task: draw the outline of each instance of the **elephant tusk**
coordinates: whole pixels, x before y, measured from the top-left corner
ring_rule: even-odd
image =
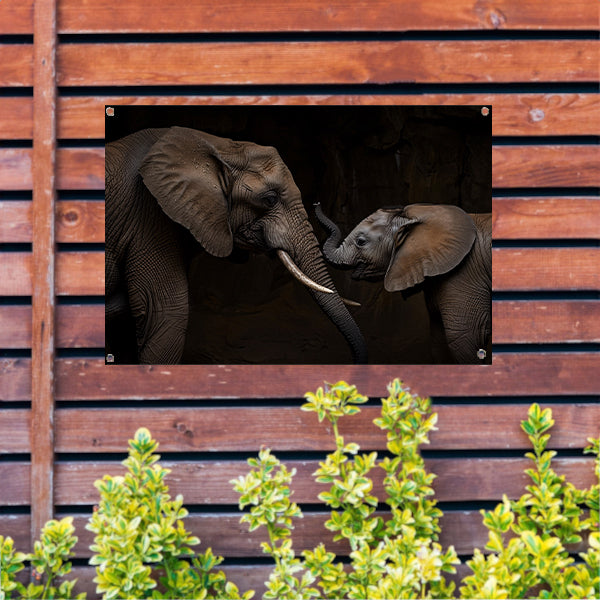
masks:
[[[334,293],[334,291],[320,285],[315,282],[302,272],[292,260],[288,253],[278,248],[277,254],[283,263],[293,276],[306,286],[311,288],[316,291],[327,293]]]
[[[343,303],[349,306],[361,307],[361,304],[355,301],[350,300],[343,297],[341,297]]]

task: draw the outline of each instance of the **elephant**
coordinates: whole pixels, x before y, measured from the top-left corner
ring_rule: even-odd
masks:
[[[189,314],[188,281],[189,248],[185,236],[192,238],[192,245],[216,257],[229,257],[235,249],[276,254],[296,278],[308,286],[315,301],[346,339],[355,363],[366,363],[366,344],[359,329],[335,288],[292,175],[275,148],[242,141],[235,141],[186,127],[174,126],[141,130],[106,144],[105,170],[106,180],[106,297],[107,353],[111,346],[111,338],[124,314],[128,312],[134,323],[131,337],[135,339],[136,362],[144,364],[173,364],[181,362]]]
[[[323,254],[332,265],[354,269],[351,278],[383,282],[387,292],[423,290],[427,309],[430,319],[432,340],[448,347],[453,361],[460,363],[481,363],[486,356],[491,361],[491,286],[492,264],[491,247],[492,227],[491,214],[469,214],[455,205],[427,204],[414,204],[406,206],[383,207],[363,219],[343,241],[338,226],[324,215],[320,205],[316,205],[316,216],[330,234],[323,246]]]

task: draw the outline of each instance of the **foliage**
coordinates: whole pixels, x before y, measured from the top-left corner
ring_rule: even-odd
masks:
[[[464,578],[461,594],[463,598],[598,598],[600,594],[600,535],[598,531],[598,498],[600,486],[595,484],[590,490],[579,490],[552,469],[551,462],[557,452],[546,450],[550,436],[547,432],[554,423],[550,409],[541,410],[539,404],[533,404],[528,411],[528,419],[520,424],[532,443],[534,451],[526,454],[534,463],[534,467],[525,471],[533,482],[519,500],[511,501],[505,496],[493,511],[482,511],[485,525],[489,531],[489,540],[485,548],[491,553],[485,555],[476,549],[473,559],[467,562],[474,574]],[[569,554],[568,546],[582,542],[582,533],[591,530],[588,536],[589,552],[578,555],[584,560],[576,564]],[[598,440],[589,439],[592,445],[585,450],[596,454],[596,475],[600,476],[600,460],[598,456]],[[584,506],[590,510],[589,517],[584,519]]]
[[[18,598],[31,599],[46,599],[69,600],[74,598],[81,600],[86,597],[85,593],[73,596],[73,588],[77,580],[64,580],[56,588],[55,583],[58,578],[63,578],[71,572],[71,563],[67,561],[73,556],[72,549],[78,539],[74,536],[73,517],[66,517],[61,520],[51,520],[42,528],[41,539],[34,542],[34,552],[29,554],[14,552],[12,539],[0,537],[0,600],[7,600],[13,597],[11,593],[16,592]],[[23,569],[25,561],[29,561],[34,569],[34,579],[39,583],[30,583],[27,587],[15,580],[15,575]]]
[[[116,598],[195,598],[240,598],[237,587],[226,579],[222,572],[213,573],[212,569],[223,560],[219,557],[215,557],[210,549],[195,558],[192,547],[201,542],[184,528],[183,519],[189,514],[183,506],[183,498],[179,496],[172,500],[164,480],[169,471],[156,463],[160,457],[154,453],[158,446],[147,429],[141,428],[129,442],[129,456],[123,463],[128,469],[124,476],[105,476],[95,484],[100,493],[100,503],[86,527],[96,534],[91,550],[95,553],[90,562],[96,566],[97,590],[105,600]],[[249,598],[252,594],[245,594],[243,598]]]
[[[293,475],[267,450],[261,450],[258,459],[249,459],[250,473],[231,482],[240,496],[240,508],[252,507],[242,518],[251,531],[265,525],[270,539],[262,549],[276,561],[264,598],[454,598],[455,584],[446,581],[444,573],[455,573],[455,565],[460,562],[452,546],[444,551],[438,542],[440,510],[436,506],[431,485],[435,476],[427,472],[418,446],[429,443],[428,433],[436,428],[437,415],[431,412],[431,400],[413,395],[397,379],[388,386],[389,397],[382,400],[381,416],[373,422],[387,434],[387,449],[390,455],[378,461],[377,453],[361,454],[358,444],[345,441],[338,428],[339,418],[360,413],[359,405],[368,400],[344,381],[307,395],[302,409],[316,413],[319,421],[329,420],[336,446],[314,474],[316,481],[330,487],[318,496],[332,511],[325,527],[333,533],[333,541],[346,539],[350,549],[350,565],[345,565],[322,544],[296,558],[291,539],[294,518],[302,518],[301,509],[290,500]],[[551,461],[556,453],[547,449],[553,413],[534,404],[522,426],[535,451],[525,454],[535,465],[526,471],[533,483],[519,500],[511,501],[506,497],[493,511],[482,511],[484,524],[490,533],[485,555],[478,549],[467,563],[473,574],[465,577],[459,590],[461,598],[600,598],[600,542],[598,530],[598,485],[581,491],[552,470]],[[380,467],[384,472],[383,485],[390,514],[385,519],[375,512],[381,502],[373,494],[372,470]],[[581,562],[576,562],[569,554],[567,546],[582,542],[582,533],[587,532],[588,551],[580,553]],[[593,440],[586,451],[596,454],[596,475],[600,478],[599,440]]]

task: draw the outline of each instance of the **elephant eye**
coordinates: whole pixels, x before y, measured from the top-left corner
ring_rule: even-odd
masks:
[[[271,208],[276,204],[278,200],[278,193],[272,190],[267,192],[261,196],[261,200],[266,207]]]
[[[361,235],[362,236],[357,237],[357,238],[355,241],[356,246],[360,247],[364,247],[367,244],[368,240],[367,238]]]

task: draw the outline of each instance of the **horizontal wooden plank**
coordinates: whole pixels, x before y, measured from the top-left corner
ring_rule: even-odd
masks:
[[[104,252],[60,252],[56,259],[56,294],[61,295],[104,295]],[[21,252],[9,252],[0,254],[0,270],[4,275],[0,280],[0,295],[11,296],[31,296],[31,253]]]
[[[551,300],[549,301],[494,301],[492,306],[494,342],[499,344],[518,343],[591,343],[600,342],[600,302],[592,300],[586,301],[569,300],[563,301]],[[104,346],[104,305],[59,305],[57,309],[56,342],[58,348],[100,348]],[[31,348],[31,307],[24,305],[0,305],[0,348]]]
[[[58,243],[79,242],[88,242],[99,243],[104,242],[104,201],[91,201],[63,200],[57,202],[56,219],[56,239]],[[28,201],[0,201],[0,213],[2,217],[0,224],[0,243],[27,243],[32,241],[32,217],[31,213],[32,203]]]
[[[503,197],[492,199],[493,227],[493,240],[510,239],[598,239],[600,228],[600,197],[529,197],[521,198]]]
[[[167,85],[320,84],[451,83],[557,81],[596,81],[598,44],[592,40],[514,40],[510,41],[409,41],[387,42],[283,42],[130,43],[64,44],[57,49],[57,83],[62,86],[127,85]]]
[[[267,541],[267,535],[263,528],[249,533],[247,524],[240,523],[241,512],[192,513],[183,521],[186,529],[201,539],[200,549],[211,547],[214,553],[225,558],[251,558],[259,555],[261,542]],[[488,539],[488,531],[482,523],[482,515],[476,510],[452,510],[444,513],[440,520],[441,531],[439,541],[444,548],[453,545],[459,555],[471,555],[476,547],[483,551]],[[318,512],[304,512],[303,518],[294,520],[294,528],[292,533],[293,547],[297,554],[304,550],[310,550],[323,543],[328,551],[334,552],[339,556],[348,556],[350,552],[349,544],[344,541],[333,542],[333,533],[325,529],[325,521],[330,517],[330,513]],[[27,535],[30,515],[0,515],[0,530],[7,536],[12,537],[19,551],[30,551],[30,541]],[[94,534],[84,529],[91,515],[77,513],[72,515],[78,541],[74,548],[75,558],[89,558],[91,554],[89,547],[93,542]],[[582,551],[587,545],[583,542],[568,548],[573,551]],[[385,519],[390,515],[383,511],[375,513]]]
[[[105,312],[103,303],[97,305],[59,305],[56,309],[56,323],[55,342],[57,348],[104,348],[104,332]],[[31,305],[0,305],[0,348],[11,349],[25,349],[31,347]]]
[[[600,147],[596,145],[564,145],[558,146],[550,145],[538,146],[495,146],[492,153],[493,159],[493,173],[492,178],[494,187],[555,187],[584,186],[595,187],[600,186]]]
[[[587,187],[600,185],[600,178],[597,167],[600,157],[599,147],[594,145],[532,146],[512,146],[494,146],[492,150],[493,171],[492,186],[505,188],[516,187]],[[60,148],[57,153],[57,188],[65,190],[104,190],[104,148]],[[31,149],[0,148],[0,165],[2,169],[0,177],[0,185],[7,190],[31,190]]]
[[[493,289],[497,291],[545,291],[600,290],[600,285],[597,267],[600,260],[600,248],[493,248]],[[57,295],[104,295],[104,252],[60,252],[57,257]],[[23,252],[0,253],[0,267],[5,275],[0,281],[0,294],[8,296],[31,296],[31,254]]]
[[[598,269],[600,262],[600,248],[595,247],[583,248],[498,248],[492,250],[493,273],[492,280],[493,289],[497,291],[559,291],[582,290],[598,291],[600,287],[600,280]]]
[[[9,410],[1,410],[0,425],[0,454],[25,454],[30,453],[31,446],[30,433],[30,427],[31,411],[27,409],[11,409]],[[0,498],[0,506],[2,502]]]
[[[232,0],[219,4],[219,10],[204,0],[191,0],[185,3],[177,2],[129,0],[117,3],[107,0],[82,5],[78,0],[62,0],[58,5],[58,29],[60,33],[155,32],[200,32],[327,31],[378,31],[503,29],[564,30],[593,29],[597,24],[597,10],[592,0],[574,0],[568,4],[548,4],[538,0],[519,2],[512,0],[499,0],[492,6],[465,0],[432,0],[416,3],[406,0],[372,0],[364,7],[347,0],[330,0],[325,4],[312,0],[289,0],[283,5],[274,4],[268,0],[259,0],[253,3],[253,11],[248,11],[245,3]],[[0,10],[0,34],[25,34],[33,32],[33,0],[3,0]]]
[[[237,105],[241,104],[264,105],[341,105],[493,105],[492,132],[493,136],[540,135],[600,135],[600,108],[596,94],[426,94],[404,95],[328,95],[276,96],[107,96],[59,97],[57,119],[58,137],[63,139],[76,138],[102,139],[104,135],[104,109],[106,104],[118,106],[130,104],[159,105]],[[10,139],[10,129],[3,130],[0,125],[0,135]],[[13,100],[0,98],[0,108],[5,100]],[[11,127],[10,123],[4,123],[5,128]],[[19,106],[27,104],[24,100]]]
[[[568,301],[501,301],[493,302],[492,309],[493,336],[496,343],[593,343],[600,342],[600,301],[583,301],[572,300]]]
[[[57,126],[59,139],[104,139],[104,108],[106,104],[118,106],[127,104],[162,105],[237,105],[241,104],[264,105],[425,105],[493,105],[492,135],[496,136],[583,135],[600,135],[600,108],[597,95],[582,93],[512,94],[425,94],[403,95],[364,95],[238,96],[102,96],[58,97]],[[12,117],[0,120],[0,140],[32,139],[32,98],[0,98],[0,113]]]
[[[301,411],[299,407],[253,407],[252,410],[236,408],[203,408],[145,409],[142,418],[138,409],[61,409],[56,411],[56,452],[64,453],[123,452],[142,420],[144,425],[160,443],[160,452],[211,452],[226,451],[255,452],[258,443],[277,451],[334,451],[335,443],[329,427],[319,425],[315,415]],[[432,432],[427,450],[456,450],[527,449],[531,446],[519,423],[527,417],[527,406],[502,404],[498,405],[448,406],[433,406],[438,416],[438,431]],[[584,448],[588,438],[596,435],[600,418],[600,404],[567,404],[552,407],[556,424],[552,431],[551,448]],[[374,406],[362,407],[360,417],[340,421],[340,431],[345,438],[357,443],[365,450],[386,450],[386,435],[371,422],[380,416],[381,408]]]
[[[31,87],[33,84],[33,44],[4,44],[0,43],[0,56],[2,56],[0,63],[0,87]]]
[[[375,397],[385,395],[387,383],[399,377],[421,395],[452,397],[538,396],[549,395],[555,396],[598,395],[598,384],[592,375],[600,366],[600,357],[594,352],[562,352],[496,353],[492,365],[411,365],[395,366],[373,365],[272,366],[232,365],[201,366],[181,365],[167,367],[106,365],[99,359],[57,359],[56,400],[173,399],[215,399],[300,398],[308,391],[314,390],[326,381],[346,380],[356,385],[362,393]],[[30,400],[30,360],[25,358],[0,358],[0,401]]]
[[[425,460],[426,468],[437,475],[433,485],[437,501],[499,501],[504,493],[510,498],[519,498],[530,481],[524,470],[530,467],[531,461],[524,458],[438,458]],[[172,495],[183,494],[185,505],[237,505],[239,497],[233,490],[230,481],[247,472],[248,468],[244,461],[202,461],[182,463],[164,461],[163,465],[171,471],[165,480]],[[117,462],[57,462],[55,469],[55,502],[57,506],[66,505],[73,506],[98,504],[99,496],[93,483],[107,473],[113,475],[122,474],[125,469]],[[3,506],[26,506],[30,503],[29,480],[30,463],[22,462],[0,463],[3,485]],[[319,465],[318,461],[293,461],[285,461],[288,468],[298,470],[291,487],[294,491],[294,501],[301,503],[319,503],[318,494],[326,489],[325,485],[316,483],[312,475]],[[588,487],[594,484],[593,458],[554,458],[553,468],[578,487]],[[374,495],[383,498],[383,471],[378,469],[373,473]]]

